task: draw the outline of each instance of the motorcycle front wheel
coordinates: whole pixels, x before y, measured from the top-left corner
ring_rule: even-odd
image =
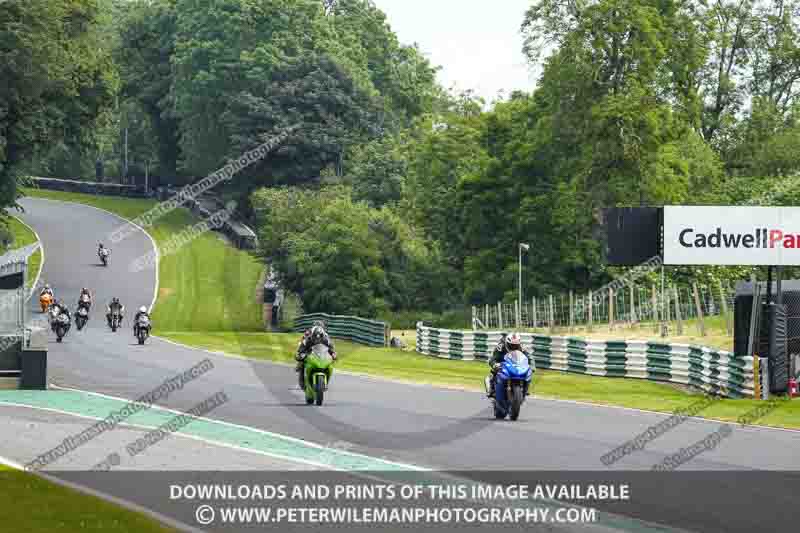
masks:
[[[325,379],[324,375],[319,374],[315,376],[314,388],[315,390],[315,402],[317,406],[321,406],[323,404],[325,384]]]
[[[518,383],[512,384],[511,396],[510,419],[515,422],[518,418],[520,413],[520,409],[524,398],[524,391],[522,386]]]

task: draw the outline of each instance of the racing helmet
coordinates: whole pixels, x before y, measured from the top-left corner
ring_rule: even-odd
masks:
[[[522,342],[518,333],[512,333],[506,337],[505,342],[506,351],[510,352],[520,350],[522,349]]]
[[[312,342],[317,343],[321,342],[326,336],[325,330],[320,326],[314,326],[311,331],[311,335],[310,335]]]
[[[147,308],[145,306],[141,306],[139,309],[140,314],[141,313],[145,313],[147,312]]]

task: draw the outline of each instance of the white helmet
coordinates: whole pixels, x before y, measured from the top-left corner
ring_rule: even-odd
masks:
[[[145,306],[141,306],[139,309],[139,312],[144,313],[148,312],[147,311],[147,308]]]

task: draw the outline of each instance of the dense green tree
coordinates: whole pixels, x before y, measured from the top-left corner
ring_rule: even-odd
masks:
[[[452,273],[446,269],[435,244],[425,240],[395,213],[387,209],[376,210],[363,203],[353,201],[349,189],[341,187],[330,187],[317,191],[287,188],[260,189],[253,194],[252,203],[260,221],[260,254],[273,265],[285,287],[300,295],[306,311],[321,311],[339,313],[356,313],[366,317],[406,309],[440,309],[452,300]]]
[[[104,42],[97,23],[101,14],[99,4],[94,0],[7,0],[0,8],[0,90],[0,207],[12,205],[17,197],[17,184],[28,162],[47,151],[53,144],[70,150],[83,151],[94,144],[95,123],[104,108],[110,104],[116,82],[109,48]]]
[[[133,100],[135,106],[143,111],[149,118],[151,129],[157,142],[158,165],[155,172],[163,177],[166,182],[180,182],[178,168],[180,153],[178,119],[176,115],[173,88],[174,83],[172,59],[174,54],[177,17],[174,0],[160,0],[150,1],[135,0],[123,1],[120,6],[119,45],[114,49],[122,80],[121,98]],[[121,126],[119,120],[115,126]]]

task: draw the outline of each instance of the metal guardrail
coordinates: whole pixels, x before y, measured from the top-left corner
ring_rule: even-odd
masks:
[[[87,194],[95,194],[141,198],[149,197],[144,187],[133,185],[73,180],[37,177],[32,177],[33,182],[41,189],[54,190],[66,192],[75,192]]]
[[[327,331],[332,337],[370,346],[386,346],[388,342],[388,327],[386,323],[353,316],[332,315],[321,313],[315,313],[300,316],[295,319],[293,325],[293,331],[301,332],[312,327],[314,322],[318,320],[325,322]]]

